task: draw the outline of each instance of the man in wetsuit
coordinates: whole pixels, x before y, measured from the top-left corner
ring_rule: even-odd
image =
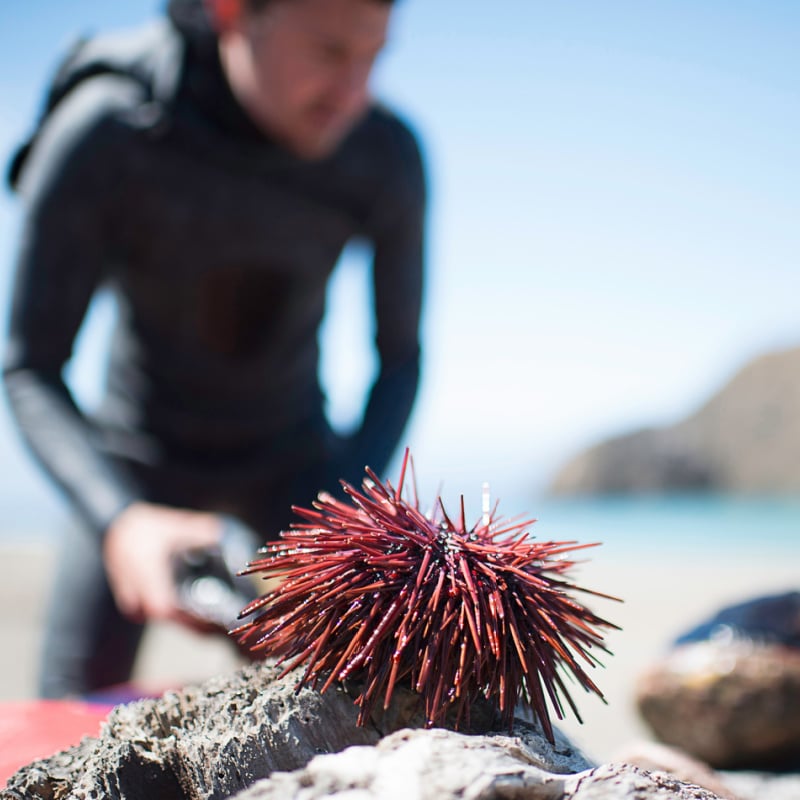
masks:
[[[157,93],[124,73],[94,68],[59,101],[44,123],[20,169],[18,187],[26,205],[5,365],[6,387],[16,421],[36,457],[69,498],[83,523],[65,541],[47,625],[41,692],[46,697],[81,694],[128,679],[145,621],[186,618],[177,601],[170,566],[180,552],[214,545],[220,539],[220,512],[235,515],[267,540],[288,524],[291,503],[308,504],[320,489],[335,488],[338,477],[359,481],[365,463],[382,472],[399,441],[415,398],[419,368],[418,328],[422,289],[424,178],[417,142],[404,123],[368,98],[368,77],[386,36],[392,0],[209,0],[172,0],[167,19],[148,29],[86,46],[123,53],[155,43],[156,54],[178,54]],[[330,430],[318,379],[317,332],[323,315],[327,280],[346,241],[361,236],[373,247],[374,314],[380,367],[359,430],[346,438]],[[91,418],[76,406],[61,376],[88,304],[100,286],[110,286],[118,306],[104,401]]]

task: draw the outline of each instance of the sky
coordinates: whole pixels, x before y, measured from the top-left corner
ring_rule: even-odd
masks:
[[[421,487],[477,498],[483,481],[522,514],[571,454],[605,437],[643,426],[669,424],[694,410],[747,360],[768,350],[800,345],[798,261],[800,246],[800,5],[793,0],[675,0],[671,2],[506,0],[498,4],[470,0],[398,1],[390,43],[375,73],[374,92],[409,119],[423,141],[430,186],[422,386],[404,442],[412,448]],[[0,8],[0,152],[4,156],[29,129],[57,57],[75,34],[137,24],[163,8],[153,0],[47,2],[32,0]],[[356,424],[375,363],[369,347],[369,316],[352,311],[367,306],[364,258],[356,251],[344,260],[330,289],[331,315],[323,335],[322,378],[330,394],[330,415],[343,429]],[[20,446],[4,404],[0,406],[0,503],[24,515],[52,503],[52,491]],[[90,318],[70,374],[78,398],[89,407],[97,399],[105,339],[114,311],[102,304]],[[5,324],[20,209],[7,191],[0,196],[0,323]],[[332,354],[352,352],[346,363]]]

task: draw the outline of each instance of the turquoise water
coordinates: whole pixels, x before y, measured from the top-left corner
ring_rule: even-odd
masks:
[[[538,519],[530,531],[539,539],[576,539],[582,542],[599,541],[604,545],[597,553],[612,555],[652,556],[661,553],[671,556],[681,552],[738,558],[750,555],[800,558],[800,498],[753,498],[690,495],[686,496],[642,496],[559,500],[547,499],[529,504],[532,515]]]
[[[731,557],[768,556],[783,559],[797,558],[800,573],[800,497],[788,499],[711,496],[638,496],[626,497],[574,499],[530,499],[508,502],[501,497],[499,513],[506,518],[517,515],[538,520],[529,531],[538,540],[576,540],[582,543],[602,542],[602,547],[586,551],[586,557],[590,559],[624,556],[641,557],[673,556],[682,553]],[[0,541],[51,541],[63,527],[67,514],[55,505],[40,504],[33,508],[29,505],[8,515],[16,524],[0,526]]]

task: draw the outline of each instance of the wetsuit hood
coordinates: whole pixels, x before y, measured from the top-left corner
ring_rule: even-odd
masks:
[[[167,15],[175,26],[187,39],[198,40],[205,40],[215,37],[213,26],[206,10],[204,0],[168,0],[167,7]]]
[[[268,140],[255,125],[235,99],[230,89],[219,58],[217,33],[206,8],[206,0],[168,0],[166,10],[171,23],[187,43],[188,58],[186,64],[185,92],[189,97],[193,107],[200,110],[205,118],[213,121],[217,128],[226,134],[245,138],[262,145]]]

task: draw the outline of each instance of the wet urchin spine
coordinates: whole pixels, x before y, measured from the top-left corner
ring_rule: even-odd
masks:
[[[245,571],[280,580],[276,589],[254,601],[241,614],[250,619],[231,633],[255,655],[277,657],[289,670],[306,664],[301,683],[325,691],[333,682],[357,678],[361,683],[359,725],[364,723],[381,697],[387,709],[395,687],[401,681],[421,696],[427,726],[439,724],[454,711],[456,726],[469,716],[469,705],[482,698],[493,705],[510,728],[518,703],[534,711],[550,741],[554,741],[548,705],[563,719],[562,697],[580,719],[563,679],[571,675],[587,691],[603,696],[584,668],[600,664],[592,651],[596,648],[607,652],[600,629],[615,627],[569,596],[571,591],[609,597],[577,586],[564,578],[574,563],[563,555],[589,546],[573,542],[536,542],[527,533],[533,521],[505,522],[488,508],[472,528],[466,525],[463,498],[457,519],[449,517],[440,500],[433,514],[421,513],[415,490],[411,501],[402,496],[409,458],[406,452],[397,489],[367,469],[361,492],[343,482],[348,503],[322,493],[311,509],[295,507],[294,512],[303,519],[281,534],[282,541],[267,546]]]

